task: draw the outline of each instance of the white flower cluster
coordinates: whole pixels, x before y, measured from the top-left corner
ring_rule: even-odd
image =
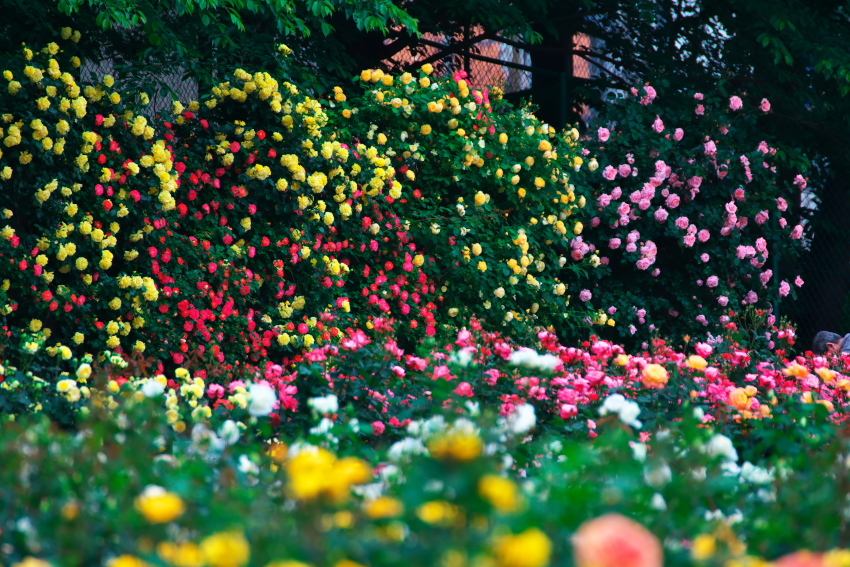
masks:
[[[553,372],[563,363],[557,356],[550,354],[545,354],[541,355],[534,350],[526,347],[521,347],[512,353],[509,360],[512,365]]]
[[[643,425],[637,418],[640,413],[640,408],[637,402],[627,399],[621,394],[612,394],[606,398],[599,410],[600,415],[603,416],[610,414],[616,414],[621,422],[636,429],[640,429]]]

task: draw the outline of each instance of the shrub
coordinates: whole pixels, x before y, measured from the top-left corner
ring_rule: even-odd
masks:
[[[796,153],[767,140],[758,128],[758,116],[770,111],[769,102],[750,95],[723,97],[721,93],[696,94],[688,101],[681,95],[661,96],[648,84],[609,105],[590,130],[586,145],[590,166],[579,171],[573,180],[588,190],[594,216],[587,235],[598,243],[605,270],[595,270],[591,304],[603,313],[617,315],[620,339],[634,335],[645,340],[653,331],[671,337],[692,334],[719,333],[719,326],[729,321],[728,311],[740,311],[744,305],[756,305],[766,310],[803,283],[799,277],[783,272],[784,262],[795,257],[803,241],[805,227],[795,224],[795,196],[806,185],[806,179],[782,168],[788,164],[805,165]]]
[[[466,320],[474,313],[487,327],[528,334],[535,324],[568,327],[585,316],[583,306],[570,318],[570,292],[589,263],[570,262],[565,254],[582,228],[584,200],[569,182],[568,172],[580,165],[574,132],[563,141],[526,111],[515,111],[499,100],[490,105],[487,91],[472,91],[463,83],[421,79],[368,76],[382,84],[348,103],[342,89],[335,90],[333,109],[266,74],[237,70],[232,80],[215,87],[207,101],[174,104],[174,115],[160,125],[124,102],[132,97],[109,77],[94,85],[80,86],[76,70],[61,71],[59,45],[52,43],[37,54],[27,49],[9,68],[25,68],[23,84],[6,72],[8,108],[0,168],[6,178],[1,203],[9,224],[3,229],[0,253],[11,269],[3,282],[6,339],[55,349],[64,344],[77,354],[111,349],[155,370],[165,363],[193,368],[217,362],[221,373],[248,372],[268,361],[286,363],[307,347],[337,340],[347,328],[373,329],[375,318],[395,318],[402,341],[435,335],[448,316]]]

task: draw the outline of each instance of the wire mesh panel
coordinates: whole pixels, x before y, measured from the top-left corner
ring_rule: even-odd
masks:
[[[846,183],[840,180],[832,180],[822,186],[803,190],[800,195],[801,215],[800,223],[807,227],[803,253],[797,262],[783,265],[783,278],[800,274],[802,286],[797,291],[797,300],[786,299],[780,304],[780,313],[796,323],[801,346],[807,349],[816,331],[827,330],[844,334],[850,331],[850,248],[848,241],[847,219],[850,209],[846,197]]]
[[[146,93],[151,101],[143,111],[150,118],[158,115],[167,116],[171,111],[175,100],[186,103],[197,100],[199,96],[199,89],[198,82],[185,76],[184,70],[179,67],[151,66],[143,66],[143,71],[135,70],[131,78],[126,78],[124,86],[131,96]],[[111,75],[119,80],[123,78],[118,67],[112,58],[107,56],[97,60],[90,59],[85,61],[81,67],[81,79],[83,84],[96,84],[102,82],[104,75]]]

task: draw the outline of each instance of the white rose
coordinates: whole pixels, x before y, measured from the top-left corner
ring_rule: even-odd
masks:
[[[144,395],[149,398],[156,397],[163,394],[166,388],[158,381],[153,379],[149,379],[144,381],[141,390]]]
[[[277,404],[278,400],[277,394],[274,389],[264,384],[252,384],[249,388],[250,401],[248,410],[251,415],[257,417],[269,415],[274,409]]]
[[[521,434],[525,433],[535,427],[536,423],[536,416],[534,406],[526,403],[516,407],[515,411],[508,417],[508,423],[511,429],[514,433]]]
[[[228,445],[234,445],[239,440],[241,433],[238,426],[234,420],[227,420],[220,428],[218,432],[219,437]]]
[[[738,460],[738,456],[731,439],[721,434],[715,434],[709,441],[705,449],[708,454],[712,456],[722,456],[727,460],[735,462]]]
[[[325,415],[337,413],[339,408],[337,395],[330,394],[325,396],[315,397],[308,400],[308,406],[314,409],[319,415]]]

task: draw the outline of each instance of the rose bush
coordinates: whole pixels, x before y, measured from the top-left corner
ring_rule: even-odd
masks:
[[[569,248],[580,246],[584,199],[569,181],[569,173],[580,165],[575,133],[564,141],[525,110],[516,111],[484,91],[470,90],[462,79],[445,81],[364,74],[370,88],[349,100],[340,87],[325,104],[266,74],[237,70],[232,80],[218,85],[205,102],[175,103],[172,116],[162,123],[142,113],[145,95],[133,96],[107,75],[95,85],[80,85],[77,58],[65,70],[58,61],[67,55],[55,42],[37,52],[27,47],[5,72],[7,108],[0,168],[5,181],[1,204],[6,218],[0,250],[5,264],[3,292],[6,341],[17,344],[25,330],[41,334],[43,346],[66,346],[77,354],[112,349],[146,366],[218,364],[222,374],[269,361],[285,363],[305,348],[337,340],[348,326],[369,331],[376,316],[399,320],[399,339],[409,343],[441,332],[441,324],[475,315],[487,327],[529,334],[534,325],[556,325],[564,330],[585,318],[586,309],[569,298],[591,262],[570,259]]]
[[[773,141],[759,130],[758,117],[770,111],[770,104],[754,94],[726,97],[720,93],[665,94],[646,84],[608,105],[589,130],[585,144],[590,166],[575,173],[574,182],[592,192],[588,199],[594,215],[587,234],[597,242],[603,268],[592,273],[595,282],[583,299],[598,309],[598,317],[617,316],[620,341],[633,336],[645,340],[654,330],[665,336],[714,333],[728,320],[727,309],[738,310],[749,304],[768,309],[783,297],[792,296],[803,281],[785,268],[801,248],[805,228],[796,222],[799,193],[808,183],[798,170],[808,163],[794,149],[779,141]]]

